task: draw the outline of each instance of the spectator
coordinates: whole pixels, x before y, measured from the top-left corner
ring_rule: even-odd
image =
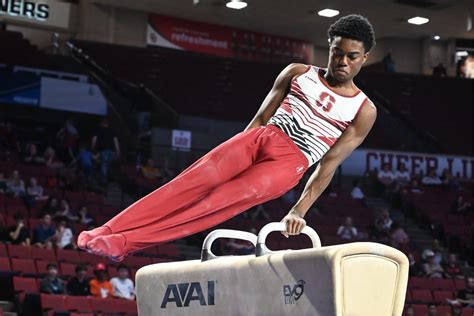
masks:
[[[375,224],[372,230],[370,235],[370,239],[380,243],[387,244],[387,245],[391,244],[391,239],[388,233],[388,230],[384,228],[384,224],[383,219],[380,218],[376,219]]]
[[[48,197],[43,195],[43,187],[39,185],[38,184],[36,178],[32,177],[33,178],[30,178],[29,184],[26,189],[26,193],[23,198],[25,204],[30,211],[35,205],[37,200],[38,201],[46,200]]]
[[[10,227],[9,231],[9,235],[11,243],[15,245],[31,246],[30,245],[31,242],[28,229],[26,228],[24,223],[24,219],[21,213],[17,213],[14,215],[15,225],[15,226]]]
[[[65,150],[69,158],[68,161],[73,160],[74,158],[74,153],[79,135],[77,128],[75,127],[72,119],[67,119],[64,125],[58,132],[56,136],[60,141],[62,146]]]
[[[409,242],[409,238],[408,236],[404,230],[398,223],[399,222],[394,222],[391,226],[391,236],[393,244],[393,247],[400,248],[404,249],[408,244]]]
[[[432,245],[432,249],[431,249],[434,253],[434,259],[435,263],[440,264],[443,260],[443,253],[441,245],[438,239],[433,239]]]
[[[59,203],[57,198],[53,196],[52,196],[50,197],[49,197],[45,205],[42,209],[41,213],[41,217],[45,214],[53,215],[57,213],[59,209]]]
[[[92,223],[93,221],[93,220],[88,214],[88,210],[86,206],[81,206],[81,208],[79,210],[79,223],[87,225]]]
[[[442,183],[443,185],[449,188],[456,189],[458,189],[460,186],[459,182],[453,177],[449,169],[445,168],[442,173],[441,177]]]
[[[384,72],[387,73],[391,73],[389,74],[395,73],[395,63],[392,58],[391,54],[390,52],[386,54],[382,61],[383,66],[384,68]]]
[[[425,261],[423,265],[423,272],[425,277],[432,278],[443,278],[444,271],[440,264],[435,262],[435,255],[433,251],[428,249],[424,251],[422,256]]]
[[[411,305],[407,307],[406,310],[405,316],[415,316],[414,310],[412,306]]]
[[[416,277],[422,275],[423,271],[422,268],[418,262],[417,263],[412,253],[410,253],[408,254],[409,264],[409,276],[413,276]]]
[[[393,223],[393,221],[390,217],[390,214],[388,208],[383,208],[381,212],[381,214],[380,219],[382,220],[383,228],[384,230],[389,231],[391,230],[391,227]]]
[[[3,172],[0,172],[0,194],[2,194],[6,193],[7,189],[7,181],[8,181]]]
[[[43,157],[44,155],[45,162],[47,167],[51,169],[57,170],[62,168],[64,167],[64,163],[57,158],[55,150],[51,147],[47,147],[45,151]]]
[[[456,296],[456,301],[464,307],[474,307],[474,275],[469,275],[465,277],[465,289],[459,291]]]
[[[70,208],[68,201],[66,199],[62,199],[60,202],[58,211],[54,214],[54,218],[57,220],[61,220],[76,221],[80,218],[76,215],[74,213]]]
[[[53,263],[49,263],[47,266],[47,276],[40,281],[40,292],[48,294],[66,294],[64,283],[58,276],[58,270],[57,265]]]
[[[342,225],[338,228],[337,232],[337,236],[342,239],[345,240],[353,240],[357,239],[358,235],[358,232],[356,228],[353,224],[352,219],[351,217],[346,217],[345,220],[344,225]]]
[[[93,165],[94,160],[98,160],[98,156],[93,154],[87,147],[85,143],[81,143],[79,149],[79,151],[76,157],[72,162],[72,164],[78,163],[85,177],[88,178],[90,177],[92,173]]]
[[[58,225],[57,227],[56,234],[56,244],[57,248],[62,249],[75,249],[77,248],[72,230],[68,227],[67,228],[67,223],[65,220],[61,220]]]
[[[450,253],[446,262],[443,267],[447,275],[452,278],[462,278],[463,276],[462,272],[461,267],[457,259],[457,257],[455,253]]]
[[[98,263],[95,269],[94,273],[96,277],[90,281],[90,289],[91,295],[97,297],[102,298],[106,298],[113,297],[114,295],[112,284],[109,282],[105,265],[101,263]]]
[[[110,283],[112,284],[113,290],[115,294],[115,297],[130,300],[135,300],[135,292],[134,285],[133,281],[129,277],[129,269],[125,264],[120,264],[117,268],[118,276],[111,279]]]
[[[403,187],[407,186],[410,182],[411,178],[410,174],[406,168],[405,164],[401,163],[399,163],[397,167],[397,169],[394,175],[396,183],[401,187]]]
[[[101,124],[99,131],[93,136],[92,141],[92,150],[96,149],[99,153],[100,159],[100,167],[102,176],[105,181],[108,177],[108,171],[110,162],[116,158],[120,157],[120,148],[118,139],[115,132],[111,128],[107,119],[104,119]],[[113,151],[115,148],[115,158]]]
[[[421,188],[417,179],[415,178],[413,178],[410,183],[409,187],[409,191],[412,193],[417,194],[422,194],[423,192],[422,188]]]
[[[7,228],[5,220],[4,215],[0,213],[0,242],[5,242],[10,241],[9,233],[9,229]]]
[[[161,177],[160,171],[154,166],[154,162],[152,158],[148,158],[146,165],[141,168],[141,172],[144,177],[152,180],[157,179]]]
[[[41,223],[34,229],[33,236],[33,240],[34,246],[42,248],[52,249],[52,241],[56,235],[56,231],[52,222],[51,216],[48,214],[44,214]]]
[[[471,211],[472,211],[472,204],[464,200],[464,196],[462,194],[458,194],[456,197],[456,198],[451,207],[451,213],[458,214],[465,214]]]
[[[352,186],[351,197],[354,199],[361,200],[363,201],[365,196],[360,187],[359,182],[358,180],[353,180],[352,182]]]
[[[443,64],[443,63],[440,62],[438,65],[433,68],[433,73],[431,74],[435,77],[446,77],[447,75],[446,69]]]
[[[87,296],[91,295],[89,282],[86,277],[87,271],[87,266],[80,264],[75,267],[75,276],[71,278],[67,284],[67,294],[75,296]]]
[[[386,163],[385,163],[380,171],[378,172],[377,177],[378,181],[383,184],[385,188],[388,188],[392,186],[395,180],[395,176],[391,170],[391,168],[390,164]]]
[[[430,168],[427,173],[427,175],[422,178],[422,184],[424,185],[428,185],[432,186],[441,185],[442,183],[441,179],[437,176],[436,171],[434,168]]]
[[[437,313],[437,306],[434,304],[429,304],[428,307],[428,316],[435,316],[439,315]]]
[[[22,197],[25,193],[25,187],[24,182],[20,177],[19,173],[16,169],[12,174],[10,179],[7,182],[7,192],[15,197]]]
[[[37,146],[34,144],[28,144],[26,149],[27,153],[27,154],[23,160],[26,163],[43,164],[45,163],[45,159],[42,157],[38,155]]]

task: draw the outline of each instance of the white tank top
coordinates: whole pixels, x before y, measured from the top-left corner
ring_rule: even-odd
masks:
[[[366,95],[360,90],[351,97],[343,96],[332,90],[321,77],[324,76],[326,70],[315,66],[309,65],[306,71],[292,79],[290,91],[268,123],[276,126],[283,130],[295,143],[301,150],[307,158],[310,166],[319,161],[338,139],[353,120],[367,99]]]

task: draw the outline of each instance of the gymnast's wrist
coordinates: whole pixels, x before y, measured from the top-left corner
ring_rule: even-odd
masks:
[[[306,212],[301,211],[294,208],[292,208],[289,212],[289,214],[292,214],[297,216],[301,218],[305,218],[304,217],[306,213]]]

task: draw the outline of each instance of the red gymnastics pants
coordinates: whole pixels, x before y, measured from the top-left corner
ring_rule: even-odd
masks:
[[[241,132],[212,150],[189,167],[171,181],[134,203],[97,230],[81,233],[78,243],[80,247],[95,253],[120,260],[129,253],[157,244],[181,238],[207,229],[227,220],[252,207],[283,195],[297,184],[308,167],[308,160],[290,138],[280,129],[272,124]]]

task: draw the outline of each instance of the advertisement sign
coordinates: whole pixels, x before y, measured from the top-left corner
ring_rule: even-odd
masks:
[[[29,73],[18,73],[14,74],[9,72],[0,72],[0,103],[11,104],[35,106],[39,106],[40,94],[40,76]]]
[[[311,62],[313,54],[313,46],[310,42],[240,29],[204,23],[185,20],[156,14],[150,14],[149,18],[147,34],[147,44],[153,46],[158,46],[187,51],[207,54],[224,57],[231,57],[254,60],[264,61],[293,62],[298,61],[307,63]]]
[[[383,164],[387,163],[391,165],[394,172],[399,163],[404,163],[410,173],[418,175],[425,174],[428,169],[432,168],[436,169],[438,175],[440,175],[444,169],[450,170],[452,175],[465,180],[474,180],[474,175],[473,171],[474,167],[474,157],[445,155],[439,154],[416,153],[410,152],[401,152],[377,150],[365,149],[357,149],[342,163],[342,171],[344,175],[360,176],[367,172],[375,169],[380,170]]]

